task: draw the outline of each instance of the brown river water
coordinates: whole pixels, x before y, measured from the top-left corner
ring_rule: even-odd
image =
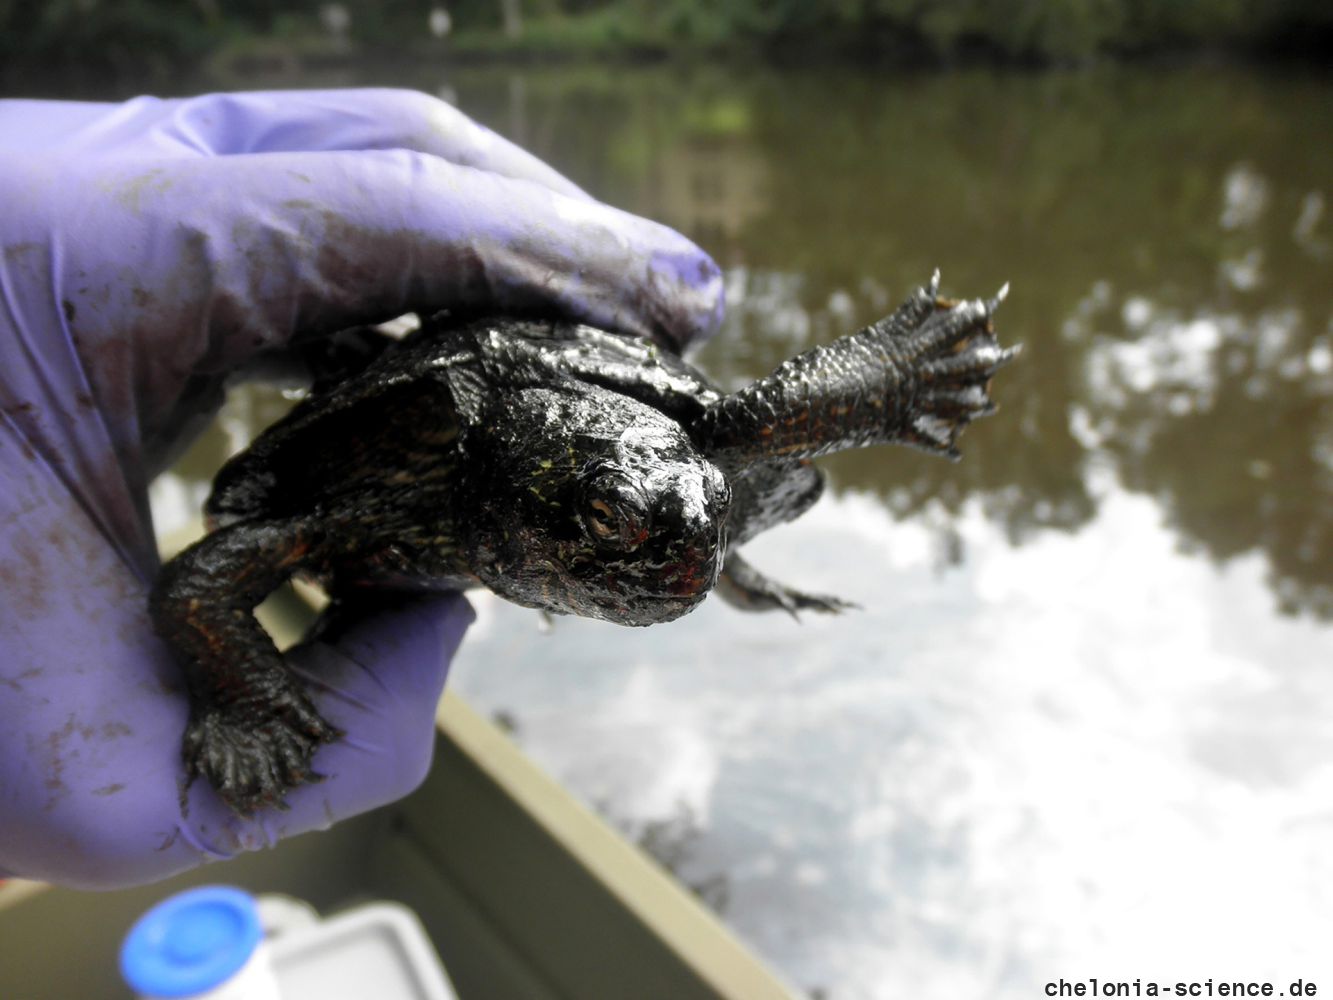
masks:
[[[503,714],[528,753],[675,869],[794,985],[827,998],[1032,998],[1054,979],[1312,981],[1333,991],[1333,633],[1333,88],[1327,78],[1233,68],[890,75],[840,69],[558,67],[366,71],[286,84],[395,83],[433,91],[549,160],[598,197],[681,228],[711,251],[727,272],[728,321],[699,361],[728,385],[760,375],[794,352],[878,318],[939,266],[947,293],[973,297],[1012,283],[996,326],[1027,352],[996,384],[1001,412],[968,432],[961,465],[883,448],[828,459],[834,489],[806,519],[755,540],[746,554],[777,577],[860,604],[838,620],[747,617],[713,600],[685,620],[643,631],[562,619],[547,633],[533,614],[486,597],[450,683],[485,711]],[[226,446],[220,431],[196,448],[195,462]],[[272,403],[259,397],[235,405],[263,413]]]

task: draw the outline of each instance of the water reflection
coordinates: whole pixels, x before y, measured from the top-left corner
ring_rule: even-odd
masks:
[[[1327,340],[1307,338],[1302,316],[1293,309],[1272,310],[1248,320],[1234,314],[1185,316],[1135,298],[1121,311],[1122,325],[1130,328],[1133,340],[1112,334],[1095,335],[1087,360],[1089,445],[1114,455],[1125,486],[1154,495],[1185,542],[1223,560],[1257,550],[1267,557],[1270,581],[1283,611],[1310,610],[1326,618],[1332,613],[1333,506],[1330,502],[1333,468],[1327,457],[1330,400],[1333,396]]]
[[[1052,975],[1307,977],[1324,973],[1333,900],[1326,846],[1333,829],[1327,619],[1333,613],[1333,319],[1330,312],[1327,136],[1333,113],[1324,82],[1232,72],[905,76],[841,73],[563,67],[517,73],[481,70],[391,81],[452,92],[464,109],[524,142],[599,196],[679,226],[705,243],[726,267],[730,318],[700,360],[725,383],[748,380],[798,350],[878,317],[940,265],[948,292],[980,295],[1012,281],[1000,329],[1030,348],[996,385],[1002,413],[968,431],[962,465],[882,450],[834,457],[834,494],[799,524],[756,541],[755,563],[812,590],[846,595],[867,609],[836,622],[745,618],[711,602],[686,620],[644,633],[567,620],[543,637],[525,612],[485,600],[454,682],[480,705],[512,712],[524,745],[577,792],[647,839],[798,984],[837,997],[1032,997]],[[226,450],[216,433],[195,454]]]
[[[758,622],[711,604],[650,640],[586,622],[561,622],[549,641],[523,626],[521,614],[489,602],[455,679],[480,704],[516,708],[527,748],[630,832],[691,819],[667,857],[694,884],[725,878],[726,917],[801,986],[838,998],[1032,997],[1055,973],[1281,977],[1297,966],[1326,975],[1330,815],[1328,637],[1317,620],[1333,615],[1333,385],[1326,204],[1333,163],[1311,137],[1328,133],[1333,111],[1325,83],[1224,73],[913,77],[660,71],[618,79],[612,96],[595,72],[529,74],[525,122],[556,121],[539,150],[599,194],[661,217],[701,238],[728,268],[728,326],[701,358],[725,382],[745,381],[797,350],[878,317],[939,265],[950,291],[974,295],[1013,282],[1000,327],[1030,348],[996,388],[1003,412],[968,432],[961,466],[884,451],[834,457],[835,495],[800,524],[757,540],[754,561],[817,590],[846,594],[867,609],[838,622]],[[486,117],[494,85],[483,76],[457,85],[463,107]],[[748,187],[725,224],[710,214],[710,191]],[[720,150],[715,183],[697,180],[711,150]]]
[[[968,554],[964,566],[950,566],[931,518],[895,522],[876,497],[852,490],[818,507],[799,527],[761,537],[750,550],[757,564],[859,601],[865,609],[838,622],[747,618],[714,603],[649,637],[597,623],[561,620],[546,637],[518,610],[489,599],[453,675],[457,686],[483,707],[520,704],[521,740],[547,767],[634,834],[678,816],[698,824],[668,856],[689,883],[725,882],[725,915],[798,984],[840,998],[1033,997],[1055,970],[1112,969],[1173,977],[1202,970],[1271,977],[1326,954],[1324,929],[1333,910],[1325,845],[1333,827],[1328,715],[1333,697],[1319,625],[1273,619],[1264,602],[1261,559],[1243,557],[1221,572],[1178,549],[1156,503],[1092,476],[1097,518],[1082,532],[1044,530],[1014,548],[975,497],[950,520]]]
[[[624,76],[563,71],[527,74],[520,115],[509,86],[480,73],[455,84],[462,106],[500,125],[520,121],[527,141],[598,194],[672,223],[702,240],[730,269],[728,327],[704,357],[710,369],[731,382],[752,377],[796,350],[877,317],[940,264],[948,290],[979,295],[1010,279],[1015,289],[1001,326],[1032,348],[997,389],[1005,414],[969,433],[962,467],[943,467],[924,458],[857,454],[830,463],[843,488],[874,491],[898,516],[911,516],[934,496],[953,512],[974,495],[1017,543],[1043,527],[1080,528],[1095,514],[1085,479],[1092,468],[1111,463],[1123,487],[1154,497],[1184,542],[1223,560],[1253,550],[1264,554],[1281,609],[1333,615],[1329,447],[1331,351],[1325,193],[1333,182],[1333,163],[1310,138],[1333,124],[1326,88],[1318,81],[1215,72],[890,77],[834,72],[791,74],[664,70]]]

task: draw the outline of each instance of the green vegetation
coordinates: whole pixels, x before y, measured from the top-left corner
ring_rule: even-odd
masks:
[[[667,51],[685,47],[741,46],[790,52],[854,52],[864,57],[910,57],[945,61],[961,55],[987,55],[997,59],[1063,63],[1083,62],[1104,53],[1121,54],[1179,47],[1217,46],[1249,48],[1288,44],[1298,32],[1333,30],[1333,10],[1321,0],[1011,0],[735,0],[719,4],[708,0],[605,0],[601,2],[537,3],[520,36],[503,39],[510,48],[537,48],[563,42],[610,50],[621,47]],[[462,40],[496,44],[500,25],[492,24],[490,33],[459,18]]]
[[[1057,64],[1084,63],[1097,57],[1205,47],[1247,50],[1297,47],[1320,50],[1333,36],[1333,6],[1322,0],[911,0],[409,0],[344,0],[337,4],[307,0],[53,0],[39,5],[0,0],[0,66],[7,77],[22,80],[29,69],[163,78],[215,51],[270,51],[275,43],[291,54],[330,57],[379,52],[489,56],[601,55],[627,58],[724,49],[795,55],[855,57],[873,61],[953,61],[960,57]],[[452,30],[446,41],[433,36],[427,20],[435,9],[448,9]],[[341,7],[346,24],[327,17],[331,6]]]

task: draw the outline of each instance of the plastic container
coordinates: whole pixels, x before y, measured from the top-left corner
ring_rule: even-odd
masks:
[[[378,902],[366,904],[306,926],[298,926],[271,939],[272,965],[284,997],[334,1000],[458,1000],[427,935],[413,912],[398,903]]]
[[[141,1000],[166,1000],[171,997],[195,1000],[283,1000],[274,974],[254,898],[244,891],[228,886],[207,886],[180,893],[153,907],[134,924],[122,944],[120,959],[122,976]]]
[[[309,904],[284,896],[255,897],[233,887],[213,886],[183,892],[158,904],[135,923],[121,946],[121,974],[141,1000],[188,998],[195,1000],[360,1000],[458,1000],[432,945],[415,914],[397,903],[371,902],[322,920]]]

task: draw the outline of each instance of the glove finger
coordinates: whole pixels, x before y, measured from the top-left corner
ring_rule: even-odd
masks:
[[[169,158],[267,153],[402,149],[428,154],[456,164],[538,184],[565,195],[590,200],[581,189],[543,161],[476,122],[447,102],[417,90],[379,88],[365,89],[225,93],[180,99],[139,98],[119,104],[16,101],[0,105],[0,151],[8,146],[24,152],[101,153],[120,145],[136,156],[151,154]]]
[[[72,141],[87,145],[88,139],[104,130],[104,124],[118,106],[108,103],[6,98],[0,102],[0,153],[16,153],[27,155],[69,147]]]
[[[322,827],[402,797],[421,784],[430,765],[435,739],[434,717],[452,659],[474,614],[463,596],[456,594],[410,600],[399,608],[341,622],[318,642],[289,651],[287,660],[308,685],[313,698],[325,718],[344,733],[343,738],[318,750],[313,765],[326,780],[292,790],[285,799],[290,809],[255,817],[274,839]]]
[[[450,663],[475,615],[464,595],[456,592],[426,595],[387,591],[368,591],[365,601],[340,608],[335,619],[321,630],[318,640],[292,649],[287,658],[316,690],[316,699],[330,714],[330,722],[351,733],[365,730],[355,714],[366,704],[381,703],[381,714],[420,710],[431,716],[442,691]],[[394,706],[385,700],[391,694]]]
[[[208,95],[183,102],[174,118],[217,153],[346,151],[400,149],[428,154],[461,166],[468,166],[504,177],[532,181],[564,195],[591,200],[583,190],[540,159],[478,123],[447,102],[423,92],[401,89],[378,88]]]
[[[255,239],[268,262],[284,266],[287,292],[298,296],[299,313],[290,327],[302,330],[334,329],[410,311],[429,311],[443,306],[557,314],[681,346],[713,330],[720,318],[722,282],[716,265],[697,246],[667,227],[596,202],[566,197],[531,182],[509,179],[418,154],[387,151],[303,157],[319,193],[315,200],[256,199]],[[316,260],[301,260],[301,270],[290,265],[312,246],[321,250]]]
[[[23,325],[69,338],[38,349],[52,359],[74,352],[82,361],[98,408],[123,463],[152,461],[133,452],[137,442],[154,442],[181,424],[180,401],[217,382],[260,351],[279,348],[296,332],[316,335],[413,311],[430,312],[447,307],[494,312],[556,314],[681,345],[710,332],[720,319],[722,282],[716,266],[697,246],[665,227],[594,202],[559,195],[548,188],[405,151],[239,156],[171,162],[120,161],[99,166],[96,182],[78,175],[79,166],[53,160],[30,183],[59,185],[58,219],[10,220],[14,230],[32,229],[37,256],[54,262],[50,293],[19,305],[32,319]]]

